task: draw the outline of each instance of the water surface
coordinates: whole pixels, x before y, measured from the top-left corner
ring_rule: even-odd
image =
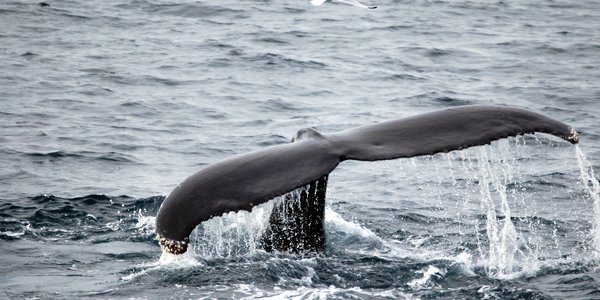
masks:
[[[157,0],[83,1],[47,1],[48,7],[33,1],[3,1],[0,6],[0,264],[2,298],[237,298],[282,297],[308,299],[319,297],[390,299],[471,298],[588,299],[600,297],[593,185],[582,183],[576,148],[549,136],[521,137],[446,155],[372,163],[346,162],[330,175],[326,231],[328,242],[325,254],[304,256],[264,253],[252,243],[268,216],[268,205],[251,213],[234,214],[208,222],[194,233],[194,251],[184,258],[167,264],[154,239],[154,217],[165,196],[183,179],[207,165],[233,155],[288,141],[295,131],[306,126],[329,133],[360,125],[465,104],[497,104],[526,108],[569,123],[582,132],[581,151],[588,156],[589,170],[598,170],[600,153],[598,66],[600,1],[377,1],[374,11],[331,2],[315,8],[307,1],[177,1]]]

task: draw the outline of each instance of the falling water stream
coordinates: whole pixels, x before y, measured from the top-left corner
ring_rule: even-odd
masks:
[[[590,163],[587,159],[586,156],[578,145],[576,145],[575,150],[578,164],[581,176],[581,180],[583,187],[593,201],[593,207],[594,213],[592,234],[594,249],[594,255],[597,259],[600,255],[600,184],[598,180],[594,175],[594,171]]]

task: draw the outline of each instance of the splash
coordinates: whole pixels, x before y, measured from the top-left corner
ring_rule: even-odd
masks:
[[[292,199],[297,202],[306,187],[302,187],[254,208],[251,212],[232,212],[204,222],[195,229],[191,236],[191,248],[197,256],[205,258],[228,258],[245,256],[254,254],[258,251],[262,251],[261,240],[268,224],[269,218],[274,206],[280,201]],[[389,250],[393,248],[369,229],[350,221],[345,220],[328,206],[325,210],[325,227],[328,234],[328,245],[336,247],[339,245],[356,244],[358,240],[365,248],[384,247]],[[293,205],[289,206],[282,206],[286,209],[293,209]]]
[[[594,211],[592,235],[595,258],[600,258],[600,184],[594,174],[594,170],[579,146],[580,145],[576,145],[575,148],[577,160],[580,171],[580,179],[585,190],[589,195],[593,202],[593,211]]]
[[[344,233],[348,235],[357,236],[363,239],[371,239],[381,243],[383,242],[374,232],[358,224],[343,219],[343,217],[332,209],[326,206],[325,213],[326,227],[329,227],[330,231],[339,231]]]
[[[206,266],[204,263],[196,259],[194,255],[188,252],[181,254],[177,255],[173,254],[163,251],[160,257],[157,261],[143,263],[135,267],[133,271],[129,274],[121,277],[121,281],[130,281],[134,279],[147,274],[151,272],[165,270],[183,269],[197,267],[201,267]]]
[[[135,267],[133,271],[129,274],[121,277],[121,281],[129,281],[153,271],[175,269],[197,267],[206,265],[201,261],[199,261],[193,253],[189,251],[185,253],[177,255],[162,251],[161,255],[158,260],[151,262],[143,263]],[[137,223],[134,225],[138,235],[150,237],[154,237],[156,235],[155,230],[155,217],[151,216],[144,216],[145,211],[140,209],[135,213],[130,214],[133,215],[137,215]]]
[[[143,214],[148,212],[144,211],[140,208],[137,212],[137,223],[135,224],[135,228],[136,228],[139,234],[146,236],[155,236],[156,234],[156,217],[154,216],[147,216]]]
[[[441,270],[438,268],[432,265],[431,265],[425,270],[420,270],[415,272],[423,274],[423,278],[418,278],[408,282],[408,285],[412,287],[413,288],[421,287],[425,286],[428,282],[431,282],[431,280],[434,276],[437,277],[442,277],[446,274],[447,270]]]
[[[511,166],[505,155],[506,147],[506,143],[500,143],[501,146],[498,155],[492,155],[489,151],[490,147],[481,147],[478,154],[479,172],[479,185],[482,205],[486,211],[486,230],[489,243],[488,264],[488,274],[493,275],[506,275],[514,271],[515,256],[517,249],[518,235],[514,225],[511,219],[511,213],[506,190],[507,183],[512,180],[513,175]],[[495,191],[500,203],[500,212],[504,218],[503,222],[498,220],[492,192]]]
[[[191,253],[185,253],[177,255],[173,254],[163,251],[158,261],[150,266],[160,266],[165,267],[165,266],[173,268],[185,268],[197,266],[203,266],[204,264],[196,259],[196,257]]]
[[[546,262],[546,260],[557,256],[559,238],[556,234],[556,225],[547,225],[553,233],[550,237],[555,244],[555,249],[548,249],[548,240],[544,240],[548,229],[538,223],[553,219],[539,213],[535,204],[536,198],[527,188],[532,184],[537,187],[536,180],[554,174],[546,168],[538,168],[533,164],[527,165],[535,160],[531,160],[533,145],[526,145],[527,140],[532,141],[539,146],[548,147],[534,135],[530,137],[520,137],[497,141],[489,145],[471,148],[454,154],[445,154],[454,193],[443,193],[441,197],[444,202],[453,197],[458,198],[456,202],[456,214],[459,225],[457,229],[460,235],[471,235],[473,229],[478,243],[475,251],[479,253],[476,265],[484,268],[487,275],[493,278],[509,279],[536,274]],[[515,217],[512,210],[515,206],[519,207]],[[483,212],[483,219],[473,218]],[[441,186],[445,179],[438,179]],[[442,174],[448,174],[447,170],[441,170]],[[452,162],[458,159],[459,165]],[[544,212],[553,216],[553,212]],[[561,166],[555,166],[562,171]],[[475,208],[479,202],[479,209]]]
[[[214,218],[204,222],[193,231],[190,238],[192,242],[191,248],[195,254],[203,257],[224,258],[237,257],[254,253],[260,249],[260,241],[268,223],[268,218],[274,204],[278,201],[282,201],[284,195],[264,204],[257,206],[250,212],[241,211],[227,213],[220,217]],[[291,193],[298,193],[301,191],[294,191]]]
[[[573,165],[569,159],[573,152],[565,151],[556,155],[564,158],[556,157],[545,166],[536,166],[532,157],[544,154],[535,150],[535,145],[545,147],[552,146],[552,140],[540,140],[538,136],[531,136],[498,141],[491,145],[472,148],[460,153],[463,168],[457,168],[449,154],[448,162],[454,187],[458,178],[462,179],[461,170],[469,179],[465,185],[477,187],[478,193],[472,190],[456,194],[471,200],[462,200],[462,207],[457,207],[458,218],[472,206],[471,201],[477,198],[484,213],[484,220],[480,225],[485,229],[482,237],[477,232],[479,257],[477,264],[483,267],[489,277],[507,279],[536,275],[542,267],[564,263],[561,243],[565,235],[559,235],[561,209],[557,202],[547,202],[555,198],[539,198],[528,188],[541,189],[559,184],[555,188],[562,188],[561,195],[555,199],[564,203],[580,201],[579,191],[568,182],[560,182],[560,176],[567,176]],[[592,232],[582,229],[571,233],[585,240],[590,238],[596,259],[600,256],[600,184],[594,174],[594,170],[578,145],[574,145],[582,186],[593,202]],[[570,251],[565,255],[571,258],[586,254],[587,246],[582,252]],[[588,215],[584,212],[571,212],[569,216],[578,220]],[[459,229],[462,234],[469,233],[465,222]],[[536,205],[534,201],[543,201],[541,205]],[[533,145],[526,145],[527,141],[533,141]],[[517,206],[516,215],[512,212]],[[473,229],[478,230],[478,224]]]

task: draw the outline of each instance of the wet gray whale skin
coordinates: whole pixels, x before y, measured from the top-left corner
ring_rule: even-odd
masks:
[[[271,216],[266,240],[265,249],[300,253],[323,250],[324,244],[323,228],[325,189],[328,175],[343,160],[371,161],[413,157],[457,150],[490,143],[495,140],[524,134],[540,132],[554,135],[574,144],[579,141],[579,135],[571,126],[540,114],[517,108],[498,106],[459,106],[431,112],[411,117],[372,124],[325,136],[310,128],[300,130],[292,143],[273,146],[227,159],[208,166],[188,178],[174,189],[162,204],[156,218],[157,239],[163,250],[175,254],[184,253],[187,249],[190,233],[200,223],[228,212],[247,210],[301,187],[311,184],[315,186],[314,193],[305,196],[301,201],[313,200],[316,204],[299,223],[312,222],[318,225],[304,230],[312,231],[296,237],[288,236],[295,228],[280,229],[278,223],[282,217]],[[314,244],[306,243],[307,239],[317,240]]]

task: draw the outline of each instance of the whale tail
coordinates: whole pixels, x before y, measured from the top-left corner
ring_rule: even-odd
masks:
[[[278,145],[234,157],[209,166],[191,176],[173,190],[162,204],[156,218],[157,237],[162,248],[170,253],[179,254],[185,252],[189,243],[189,235],[199,223],[232,211],[250,210],[258,205],[307,185],[297,200],[287,196],[273,209],[268,230],[263,239],[265,249],[293,252],[319,251],[323,249],[324,241],[323,223],[325,194],[328,174],[334,170],[340,162],[348,159],[370,161],[410,157],[453,151],[486,144],[498,139],[529,133],[541,132],[558,136],[572,143],[579,142],[579,136],[573,128],[559,121],[523,109],[493,106],[464,106],[441,110],[408,118],[379,123],[325,136],[312,129],[300,130],[292,143]]]

